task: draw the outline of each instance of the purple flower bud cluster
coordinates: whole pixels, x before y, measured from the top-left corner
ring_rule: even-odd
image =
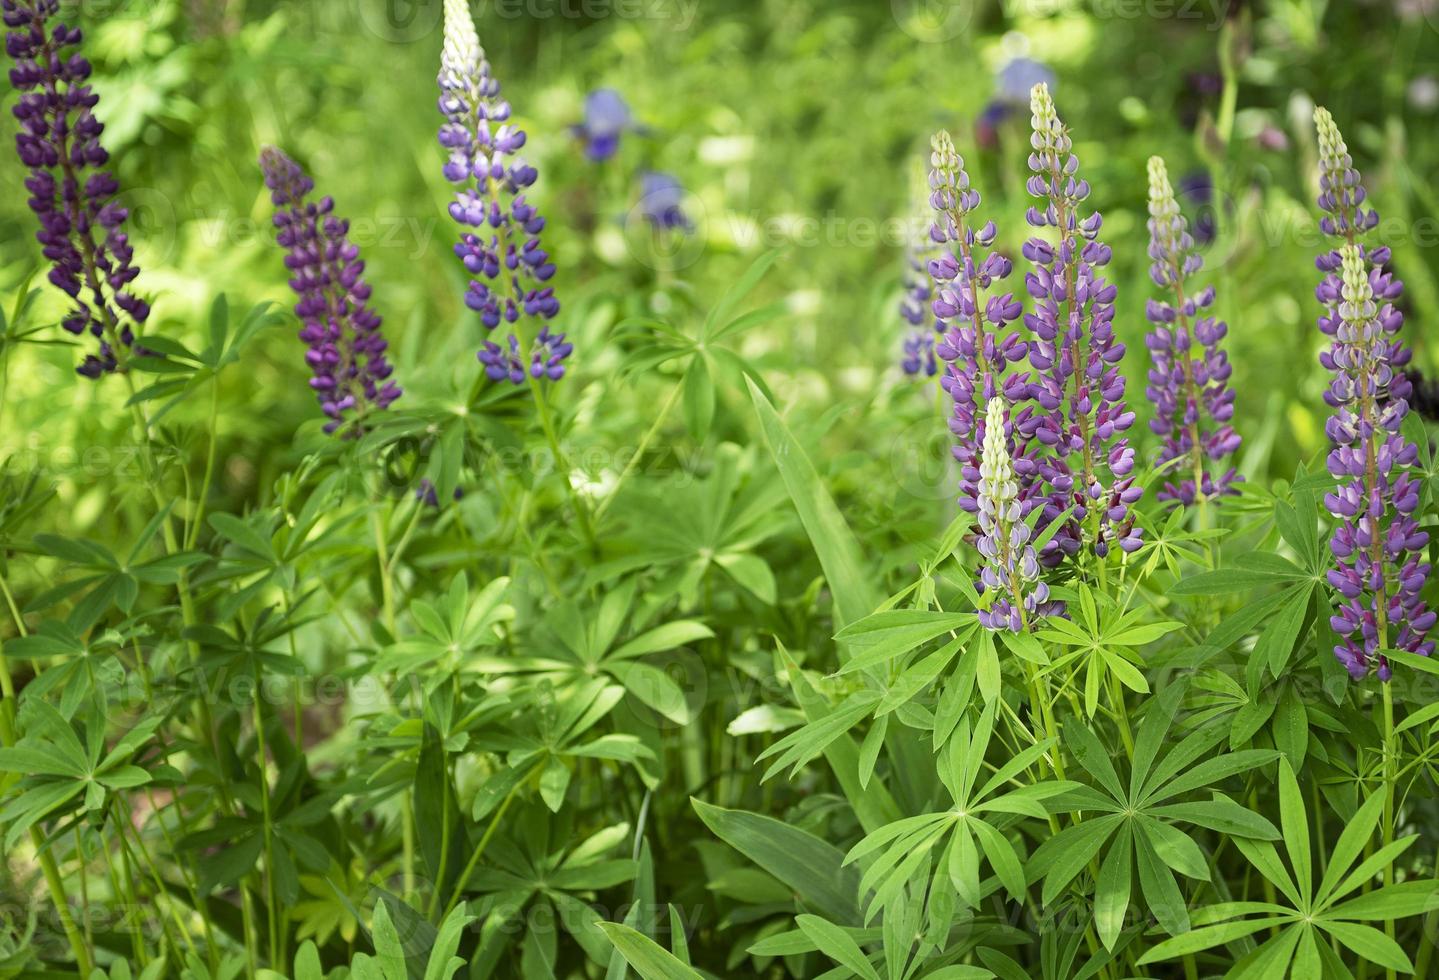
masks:
[[[1116,545],[1127,553],[1138,549],[1143,538],[1129,507],[1143,494],[1133,481],[1134,452],[1123,435],[1136,419],[1125,403],[1125,378],[1118,368],[1126,348],[1116,340],[1113,323],[1116,288],[1101,275],[1112,251],[1097,238],[1102,221],[1098,212],[1083,216],[1080,210],[1089,193],[1089,183],[1076,177],[1078,164],[1067,129],[1059,119],[1047,86],[1041,81],[1031,92],[1032,125],[1029,192],[1045,201],[1043,208],[1029,207],[1026,219],[1033,228],[1052,228],[1057,242],[1034,236],[1023,245],[1023,253],[1034,265],[1025,282],[1036,306],[1024,319],[1034,338],[1027,346],[1034,373],[1027,395],[1034,401],[1015,416],[1016,427],[1031,447],[1026,462],[1046,490],[1040,525],[1047,527],[1067,511],[1070,515],[1047,544],[1043,554],[1048,565],[1077,553],[1087,541],[1101,559]]]
[[[939,369],[935,355],[936,338],[942,326],[930,309],[933,287],[927,267],[930,249],[911,247],[907,259],[907,272],[904,284],[905,294],[899,305],[901,317],[909,326],[904,336],[901,366],[907,375],[933,377]]]
[[[1318,327],[1333,342],[1319,359],[1335,375],[1324,399],[1335,410],[1325,427],[1333,445],[1326,464],[1340,485],[1324,499],[1337,524],[1329,543],[1337,564],[1327,577],[1342,598],[1330,623],[1343,640],[1335,647],[1336,656],[1356,680],[1373,671],[1388,682],[1392,669],[1381,651],[1395,649],[1430,656],[1435,644],[1426,637],[1437,618],[1419,596],[1432,568],[1423,558],[1429,537],[1416,520],[1421,486],[1413,471],[1419,452],[1400,432],[1412,387],[1404,371],[1413,355],[1398,337],[1404,318],[1394,305],[1403,285],[1383,269],[1390,256],[1386,247],[1364,248],[1355,239],[1378,224],[1377,212],[1364,209],[1365,192],[1337,126],[1328,111],[1318,108],[1314,114],[1319,138],[1322,230],[1343,240],[1342,247],[1319,256],[1316,264],[1324,277],[1315,294],[1325,308]]]
[[[449,214],[465,229],[454,249],[472,278],[464,299],[489,331],[503,323],[514,324],[523,316],[549,320],[559,313],[559,304],[548,282],[556,271],[539,239],[546,222],[523,192],[537,181],[538,171],[514,156],[526,143],[526,133],[510,123],[511,107],[502,97],[480,44],[466,0],[446,0],[439,108],[445,119],[438,139],[449,155],[443,174],[458,189]]]
[[[953,451],[961,466],[961,506],[971,513],[977,512],[985,408],[991,398],[1001,395],[1012,404],[1027,395],[1026,379],[1018,374],[1004,377],[1009,365],[1025,359],[1026,343],[1005,328],[1019,318],[1023,307],[1010,292],[986,297],[986,292],[1009,276],[1013,263],[999,252],[989,252],[998,233],[992,221],[975,230],[969,218],[980,202],[948,133],[943,131],[933,138],[929,179],[930,203],[935,214],[929,237],[944,250],[928,264],[935,291],[931,307],[942,335],[934,350],[947,365],[941,384],[955,404],[949,425],[958,442]]]
[[[132,290],[139,272],[124,225],[129,212],[116,201],[119,185],[105,167],[110,157],[99,141],[104,127],[92,113],[99,99],[88,84],[92,66],[76,49],[83,38],[79,29],[49,22],[58,13],[58,0],[0,0],[0,14],[7,29],[6,50],[15,63],[8,77],[21,95],[13,111],[22,128],[15,138],[19,157],[31,173],[24,184],[30,193],[28,203],[41,225],[36,236],[51,267],[48,280],[76,303],[61,323],[66,331],[80,337],[87,332],[99,340],[99,353],[87,355],[76,371],[91,380],[120,368],[125,348],[133,347],[138,329],[148,319],[151,307]]]
[[[566,341],[565,334],[551,334],[546,326],[541,329],[531,350],[528,367],[528,375],[536,379],[560,380],[565,374],[564,362],[574,348]],[[496,381],[508,380],[517,386],[527,384],[526,364],[520,352],[518,339],[511,335],[508,350],[491,341],[487,341],[478,356],[490,379]]]
[[[368,412],[385,409],[401,395],[401,390],[390,378],[393,369],[386,356],[388,345],[381,331],[381,317],[368,307],[372,288],[362,279],[365,266],[356,247],[347,238],[350,223],[334,215],[334,201],[328,196],[316,202],[307,199],[315,184],[293,160],[276,148],[266,147],[259,161],[276,210],[274,220],[277,243],[288,251],[284,262],[291,275],[290,286],[300,297],[294,309],[303,324],[298,337],[307,344],[306,361],[314,374],[310,382],[328,419],[324,430],[330,434],[353,421],[345,435],[358,435]]]
[[[1012,453],[1010,425],[1006,421],[1005,399],[998,396],[988,399],[980,462],[977,498],[980,535],[976,546],[986,562],[979,579],[985,593],[993,596],[987,608],[978,612],[979,623],[987,629],[1020,632],[1041,617],[1062,611],[1060,605],[1050,600],[1048,585],[1042,581],[1029,526],[1025,521]]]
[[[1170,292],[1173,300],[1149,300],[1145,312],[1154,327],[1145,339],[1152,361],[1146,392],[1156,409],[1149,426],[1164,440],[1156,464],[1160,468],[1173,464],[1176,475],[1158,494],[1160,500],[1178,501],[1183,507],[1236,492],[1231,486],[1240,479],[1233,467],[1224,468],[1224,461],[1234,454],[1242,441],[1231,424],[1234,412],[1234,392],[1227,386],[1232,369],[1220,344],[1227,333],[1227,324],[1206,312],[1216,297],[1212,286],[1192,295],[1186,290],[1188,279],[1202,268],[1203,258],[1194,251],[1194,242],[1178,204],[1163,160],[1156,156],[1148,160],[1151,276],[1156,285]]]

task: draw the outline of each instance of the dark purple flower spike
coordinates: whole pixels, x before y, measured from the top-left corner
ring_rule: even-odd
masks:
[[[1390,249],[1360,245],[1357,238],[1378,224],[1377,212],[1363,208],[1366,194],[1338,128],[1325,108],[1315,109],[1320,151],[1321,229],[1344,242],[1340,248],[1321,255],[1316,264],[1324,277],[1315,294],[1325,308],[1318,327],[1333,342],[1319,359],[1335,375],[1324,397],[1334,412],[1325,427],[1333,445],[1326,464],[1340,485],[1325,497],[1325,505],[1337,522],[1330,544],[1336,563],[1327,578],[1342,597],[1330,624],[1343,639],[1334,652],[1356,680],[1373,671],[1385,682],[1392,669],[1382,650],[1395,649],[1430,656],[1435,644],[1426,638],[1437,617],[1419,596],[1432,568],[1423,558],[1429,537],[1417,521],[1421,484],[1415,469],[1419,451],[1400,433],[1412,387],[1404,372],[1413,355],[1398,337],[1404,318],[1393,304],[1402,292],[1402,283],[1384,271]]]
[[[1173,476],[1157,496],[1162,500],[1176,501],[1186,507],[1235,492],[1231,485],[1240,479],[1228,461],[1242,442],[1231,424],[1234,412],[1234,392],[1227,386],[1232,369],[1220,344],[1227,333],[1226,323],[1205,312],[1216,298],[1213,286],[1194,293],[1187,282],[1203,265],[1178,204],[1162,158],[1152,156],[1148,163],[1151,276],[1155,284],[1169,292],[1166,300],[1149,300],[1145,313],[1154,326],[1146,338],[1152,361],[1146,392],[1155,408],[1150,428],[1164,439],[1156,466],[1173,465]]]
[[[36,236],[51,267],[48,280],[75,301],[61,325],[77,337],[88,333],[99,341],[99,353],[87,355],[76,371],[91,380],[120,369],[129,353],[145,353],[134,345],[138,331],[150,315],[150,306],[132,289],[139,272],[124,225],[129,212],[116,201],[119,185],[105,167],[110,157],[99,141],[104,128],[92,113],[99,99],[87,83],[93,68],[77,50],[82,38],[81,30],[51,21],[58,11],[58,0],[0,0],[0,13],[7,28],[6,49],[15,63],[10,72],[11,83],[21,95],[13,110],[22,127],[15,139],[19,157],[31,173],[24,184],[30,193],[28,203],[41,224]]]
[[[291,276],[290,285],[299,298],[294,311],[303,324],[299,336],[307,345],[306,361],[314,374],[310,382],[329,421],[324,425],[327,434],[343,429],[348,436],[363,432],[363,420],[370,412],[387,408],[402,392],[393,380],[380,318],[368,305],[372,288],[363,280],[364,264],[356,247],[347,238],[350,223],[334,215],[334,201],[328,197],[309,200],[315,184],[292,159],[271,146],[263,151],[259,161],[275,207],[276,242],[288,251],[284,262]]]

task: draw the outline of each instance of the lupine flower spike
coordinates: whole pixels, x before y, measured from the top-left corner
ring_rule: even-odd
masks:
[[[1054,228],[1055,242],[1034,236],[1022,249],[1035,268],[1025,278],[1036,309],[1024,320],[1037,339],[1027,346],[1035,373],[1030,389],[1036,407],[1026,407],[1016,417],[1017,428],[1032,444],[1029,456],[1047,492],[1040,524],[1047,526],[1068,510],[1070,516],[1045,547],[1045,563],[1052,563],[1087,546],[1102,558],[1116,545],[1126,552],[1138,549],[1142,539],[1129,508],[1143,493],[1133,480],[1134,452],[1123,435],[1136,419],[1125,403],[1125,378],[1118,368],[1126,347],[1116,341],[1113,323],[1116,288],[1100,274],[1111,258],[1111,250],[1097,238],[1103,218],[1097,213],[1081,213],[1090,185],[1077,177],[1078,165],[1067,129],[1059,119],[1047,85],[1040,82],[1031,92],[1032,125],[1029,192],[1046,203],[1028,209],[1027,220],[1035,228]]]
[[[308,199],[315,186],[299,165],[279,150],[272,147],[264,149],[259,161],[276,210],[274,218],[277,243],[288,251],[284,262],[291,275],[290,285],[300,298],[294,308],[303,325],[298,337],[308,345],[306,360],[314,375],[310,382],[328,419],[324,429],[328,434],[344,428],[346,435],[356,436],[363,430],[363,419],[372,411],[386,409],[402,392],[390,378],[392,371],[379,315],[370,308],[371,287],[363,280],[364,265],[357,248],[347,238],[350,223],[336,216],[332,198]]]
[[[1031,532],[1023,517],[1006,418],[1005,399],[997,396],[988,400],[979,470],[978,495],[979,550],[985,561],[980,580],[985,592],[994,596],[987,609],[979,612],[980,625],[995,631],[1008,630],[1018,632],[1032,626],[1037,619],[1056,611],[1056,604],[1050,601],[1048,586],[1039,579],[1039,565],[1030,538]]]
[[[1155,325],[1146,338],[1152,361],[1146,391],[1156,410],[1150,428],[1164,440],[1156,465],[1173,464],[1174,475],[1157,496],[1187,506],[1235,492],[1231,486],[1241,478],[1225,461],[1234,454],[1242,441],[1231,425],[1234,412],[1234,392],[1227,386],[1232,369],[1220,344],[1227,333],[1226,323],[1204,312],[1214,303],[1215,292],[1212,286],[1193,294],[1188,281],[1204,265],[1178,205],[1162,158],[1151,157],[1148,164],[1151,279],[1169,294],[1166,298],[1147,302],[1146,317]]]
[[[446,121],[439,133],[440,144],[450,153],[443,174],[457,189],[449,214],[465,229],[454,250],[472,276],[465,297],[466,304],[478,313],[486,330],[495,330],[502,322],[514,326],[525,316],[544,323],[557,315],[560,307],[548,282],[556,271],[538,237],[546,222],[523,193],[538,179],[536,170],[514,155],[526,144],[526,133],[509,123],[511,110],[491,72],[472,20],[467,0],[445,0],[443,48],[439,108]],[[543,331],[533,344],[523,346],[520,335],[511,332],[506,346],[487,340],[479,356],[493,378],[495,364],[517,357],[534,378],[559,376],[550,365],[561,348],[567,357],[572,347]],[[514,373],[506,370],[500,375],[514,380]],[[526,383],[523,369],[517,384]]]
[[[1393,303],[1402,291],[1402,284],[1384,271],[1390,249],[1361,246],[1355,239],[1378,224],[1377,212],[1363,209],[1366,193],[1331,115],[1321,107],[1315,113],[1320,148],[1321,230],[1344,241],[1341,247],[1318,257],[1317,266],[1325,275],[1316,293],[1326,312],[1319,319],[1320,330],[1334,341],[1319,359],[1335,376],[1324,398],[1335,411],[1325,427],[1333,445],[1326,464],[1340,485],[1325,497],[1325,505],[1337,522],[1330,544],[1336,563],[1327,578],[1343,597],[1330,623],[1342,639],[1334,653],[1356,680],[1372,671],[1388,682],[1392,669],[1382,650],[1396,649],[1429,656],[1435,644],[1426,638],[1437,617],[1419,597],[1432,567],[1422,559],[1429,539],[1416,520],[1421,485],[1413,470],[1419,452],[1400,432],[1412,386],[1403,371],[1413,356],[1398,337],[1404,319]]]
[[[1018,318],[1023,308],[1010,292],[985,298],[986,291],[1009,276],[1013,263],[999,252],[987,252],[998,233],[992,221],[975,230],[970,217],[980,202],[948,133],[942,131],[933,138],[929,181],[931,206],[935,214],[930,238],[944,250],[928,264],[935,289],[932,310],[943,333],[935,352],[947,365],[941,384],[955,402],[949,425],[958,442],[953,452],[961,464],[961,506],[972,513],[978,511],[979,464],[984,432],[984,414],[989,400],[1002,394],[1010,403],[1023,399],[1027,391],[1023,376],[1003,377],[1009,365],[1025,358],[1024,341],[1004,328]]]
[[[31,194],[28,203],[41,224],[36,236],[50,265],[49,280],[75,303],[62,321],[63,328],[78,337],[88,333],[99,341],[99,353],[87,355],[76,371],[91,380],[121,368],[141,326],[149,318],[150,306],[132,289],[139,272],[124,225],[129,212],[115,199],[120,186],[105,167],[110,157],[99,141],[104,128],[92,113],[99,100],[87,83],[93,68],[77,49],[82,39],[81,30],[51,21],[58,11],[58,0],[0,0],[0,13],[7,28],[6,49],[15,62],[9,77],[20,97],[13,111],[22,128],[15,138],[19,157],[31,173],[24,184]]]

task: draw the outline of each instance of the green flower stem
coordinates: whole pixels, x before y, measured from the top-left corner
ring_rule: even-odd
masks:
[[[126,856],[127,866],[139,864],[148,872],[155,886],[155,902],[158,906],[162,902],[172,919],[191,956],[198,960],[199,952],[175,905],[174,898],[165,887],[163,879],[155,862],[143,842],[143,835],[130,822],[128,811],[123,807],[119,794],[111,796],[112,817],[115,821],[122,853]],[[181,946],[171,934],[167,918],[162,914],[159,918],[163,935],[178,961],[183,961]],[[128,839],[131,834],[134,838],[135,848],[143,860],[137,859]]]
[[[460,901],[464,887],[497,830],[502,819],[520,788],[527,780],[520,780],[514,784],[494,813],[486,830],[466,865],[454,884],[454,891],[445,909],[445,915],[441,918],[447,918]]]
[[[1397,747],[1394,720],[1394,712],[1391,683],[1382,681],[1385,791],[1382,825],[1383,842],[1386,847],[1393,843],[1395,834],[1395,817],[1397,789]],[[1386,887],[1394,884],[1394,861],[1391,856],[1384,869],[1384,883]],[[1394,918],[1386,918],[1384,922],[1384,934],[1392,940],[1397,936]],[[1386,979],[1393,980],[1396,975],[1394,970],[1386,968]]]
[[[393,582],[394,567],[390,560],[384,525],[379,513],[378,507],[371,512],[371,522],[380,577],[384,623],[392,641],[398,639],[398,631]],[[403,890],[406,901],[410,900],[415,890],[415,832],[411,790],[406,790],[401,803],[402,862]]]
[[[256,738],[256,755],[263,821],[263,849],[265,860],[263,880],[266,896],[270,959],[271,965],[284,962],[283,940],[278,915],[279,898],[275,877],[273,818],[268,769],[268,754],[262,700],[263,683],[259,665],[255,661],[252,672],[255,687],[252,697],[252,721]]]
[[[185,550],[191,550],[195,548],[204,519],[208,497],[212,482],[217,452],[218,434],[218,402],[219,384],[218,377],[211,379],[211,394],[208,424],[209,439],[204,474],[199,492],[196,498],[194,515],[190,522],[184,541]]]
[[[121,877],[102,832],[100,850],[104,860],[111,888],[112,901],[123,902],[130,908],[139,908],[138,898],[134,891],[132,880],[125,882]],[[133,963],[142,967],[148,966],[150,961],[139,929],[133,927],[128,930],[133,956]],[[77,827],[77,841],[81,832]],[[126,878],[129,879],[128,868]]]
[[[635,453],[630,459],[611,490],[595,510],[594,518],[597,523],[618,496],[621,489],[639,463],[666,420],[680,396],[683,387],[680,383],[676,383],[666,401],[642,439]]]
[[[592,518],[587,506],[577,493],[570,479],[570,466],[559,442],[543,385],[532,375],[527,375],[530,388],[533,394],[540,422],[567,495],[583,535],[592,554],[598,555],[599,549]]]

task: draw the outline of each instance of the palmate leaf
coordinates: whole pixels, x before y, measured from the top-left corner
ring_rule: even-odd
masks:
[[[1215,783],[1274,760],[1277,752],[1253,750],[1203,758],[1223,734],[1215,728],[1194,732],[1167,752],[1162,751],[1186,685],[1174,684],[1153,701],[1136,738],[1133,764],[1127,779],[1121,777],[1107,749],[1084,724],[1067,725],[1063,742],[1096,785],[1066,795],[1056,803],[1097,813],[1049,838],[1036,850],[1029,864],[1030,879],[1043,878],[1042,901],[1050,905],[1093,860],[1098,862],[1095,902],[1098,935],[1107,949],[1115,948],[1132,895],[1132,875],[1137,868],[1141,894],[1160,925],[1172,935],[1190,929],[1190,921],[1175,874],[1206,881],[1210,876],[1207,859],[1194,840],[1174,825],[1185,823],[1218,829],[1223,833],[1273,839],[1280,834],[1268,821],[1212,789]],[[1179,802],[1182,797],[1202,789],[1211,789],[1211,800]]]
[[[921,893],[953,895],[968,907],[977,907],[983,897],[982,864],[987,862],[999,882],[1014,898],[1023,898],[1027,884],[1023,867],[1013,843],[1005,833],[1017,817],[1048,818],[1043,801],[1080,789],[1079,784],[1066,781],[1043,781],[1008,790],[1009,782],[1037,762],[1052,743],[1047,741],[1028,747],[1007,760],[975,790],[992,734],[998,705],[990,701],[973,724],[968,716],[962,718],[938,760],[938,774],[954,805],[948,809],[897,820],[869,833],[844,856],[846,866],[864,860],[867,864],[859,889],[874,892],[866,907],[866,924],[897,898],[916,875],[932,875],[928,886],[917,889]],[[940,855],[931,868],[930,859],[936,851]]]
[[[1235,963],[1225,977],[1314,977],[1321,965],[1326,975],[1351,975],[1329,946],[1330,939],[1369,963],[1408,973],[1414,968],[1403,948],[1368,923],[1423,914],[1439,908],[1439,880],[1414,881],[1382,887],[1345,903],[1340,900],[1371,881],[1417,839],[1413,836],[1382,847],[1353,867],[1374,835],[1382,815],[1384,797],[1377,793],[1363,804],[1330,850],[1329,864],[1317,886],[1314,882],[1308,816],[1295,773],[1287,758],[1280,756],[1278,786],[1285,863],[1274,844],[1237,837],[1233,841],[1246,858],[1289,902],[1289,906],[1267,902],[1229,902],[1207,907],[1196,915],[1198,928],[1158,944],[1139,958],[1140,965],[1186,956],[1236,941],[1272,927],[1284,928]]]

